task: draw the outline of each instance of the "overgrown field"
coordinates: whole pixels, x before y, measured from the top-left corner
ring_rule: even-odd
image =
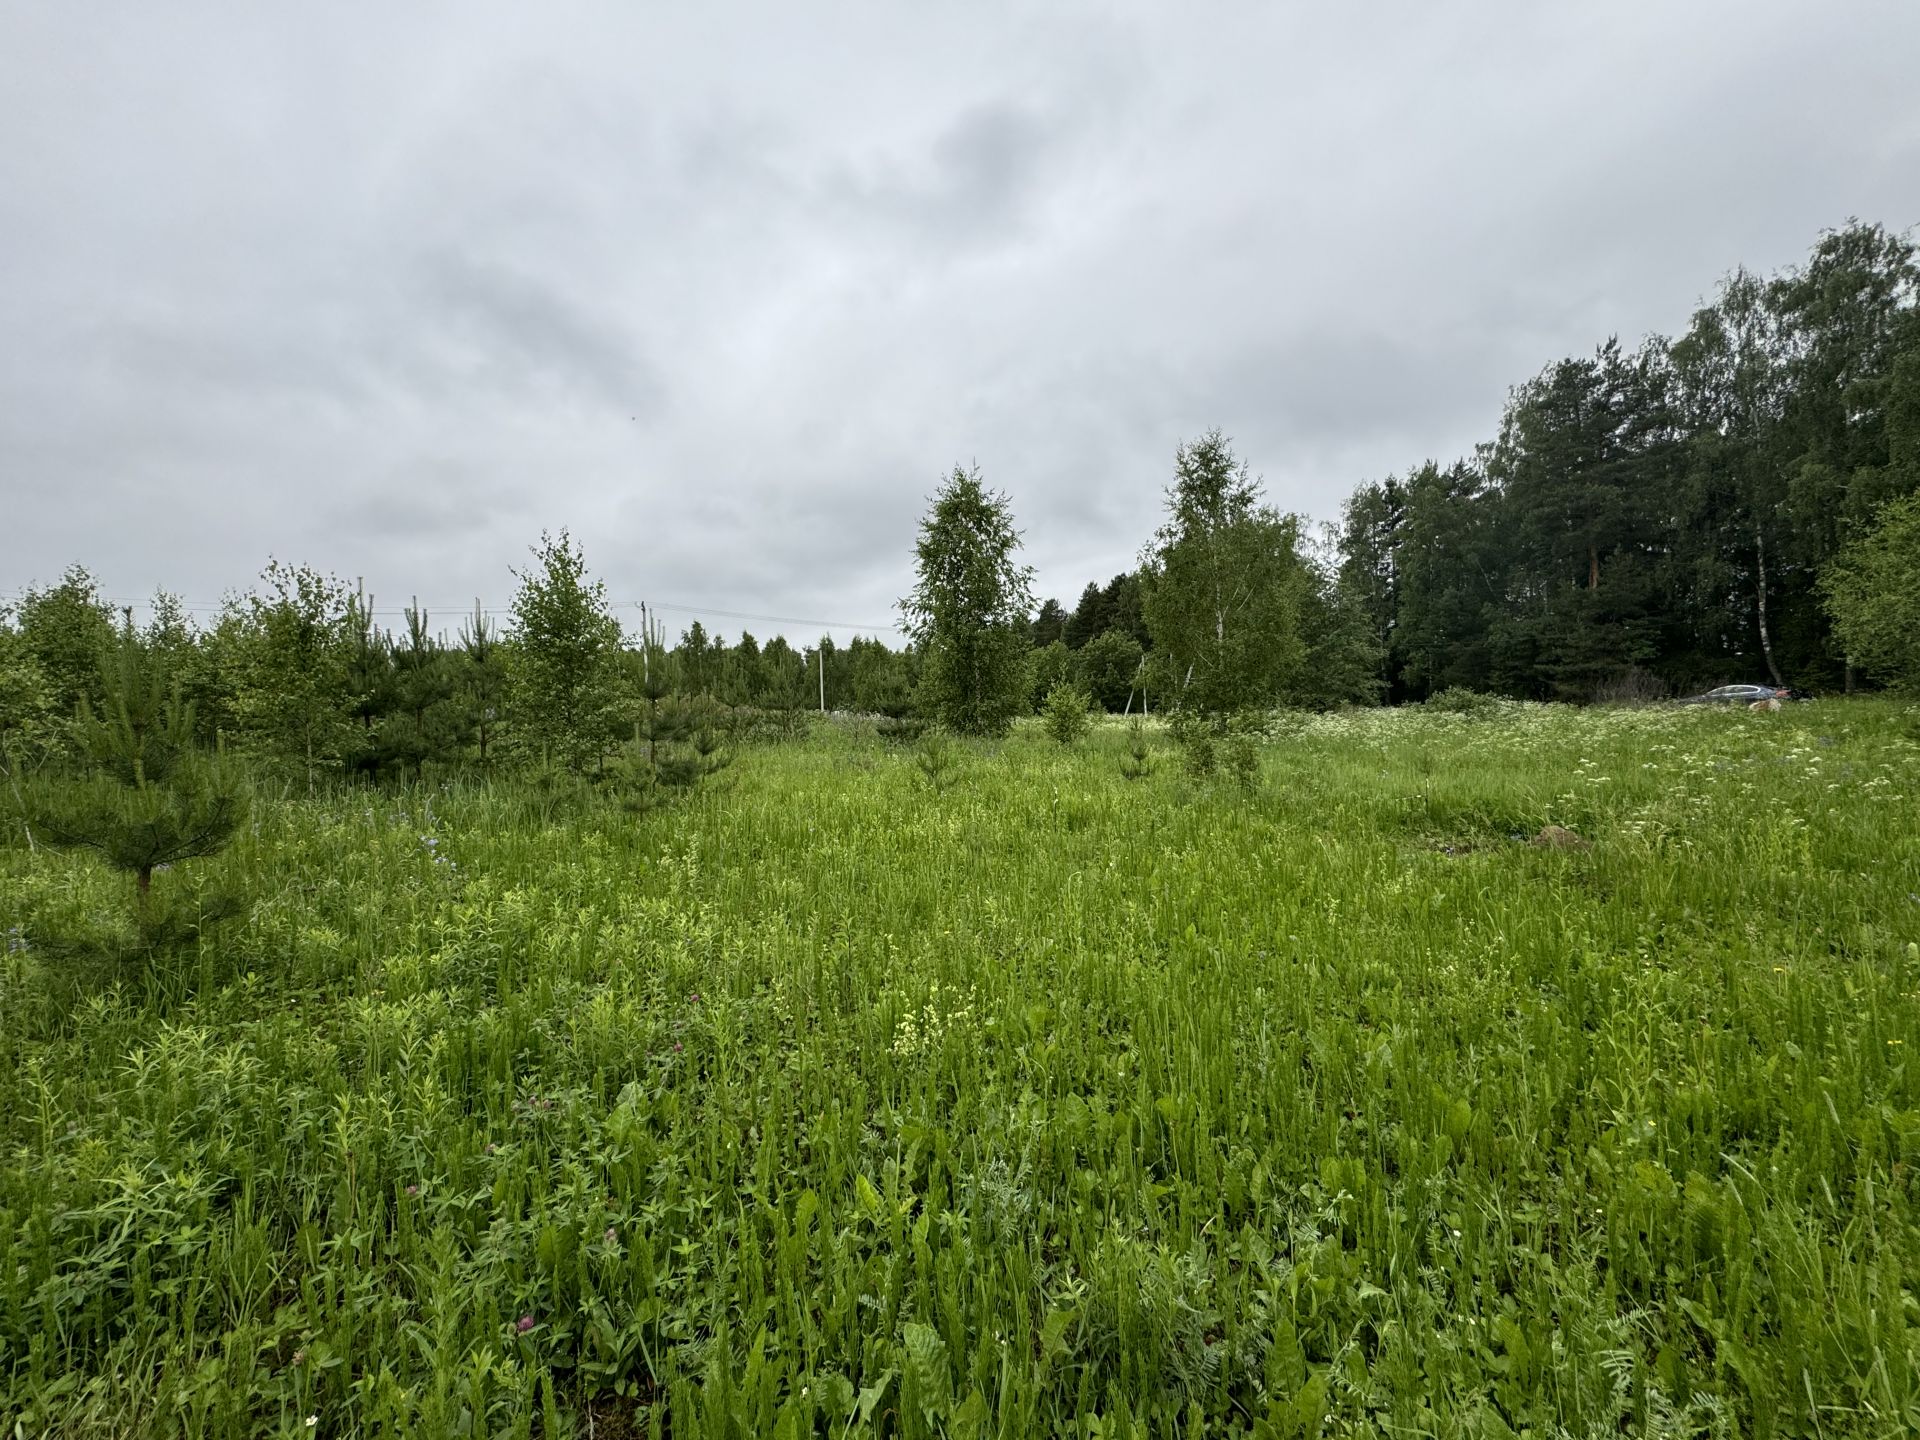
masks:
[[[1774,714],[1502,708],[1477,716],[1388,711],[1302,721],[1264,745],[1258,790],[1185,779],[1169,746],[1148,779],[1123,779],[1119,728],[1066,752],[1035,733],[963,752],[947,788],[857,727],[751,752],[686,804],[639,819],[518,789],[465,787],[256,801],[254,830],[205,871],[254,901],[185,975],[66,1002],[41,940],[105,923],[126,882],[11,839],[0,853],[0,930],[10,930],[0,1000],[0,1408],[20,1435],[1505,1435],[1920,1433],[1920,715],[1886,702],[1816,702]],[[1526,844],[1549,821],[1592,841],[1584,851]]]

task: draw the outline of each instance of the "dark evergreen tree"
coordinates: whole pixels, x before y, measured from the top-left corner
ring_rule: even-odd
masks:
[[[445,649],[431,634],[427,614],[416,601],[405,610],[406,631],[392,650],[392,708],[380,730],[383,758],[402,774],[409,771],[419,779],[428,764],[450,765],[460,761],[472,732],[471,713],[461,694],[461,677]]]
[[[217,760],[196,751],[192,717],[157,656],[136,636],[129,618],[113,651],[102,658],[98,708],[85,697],[79,703],[74,758],[64,772],[39,776],[14,792],[27,826],[39,841],[60,848],[89,851],[133,881],[133,928],[130,938],[75,947],[77,955],[152,964],[168,951],[195,939],[205,924],[231,911],[227,902],[209,904],[194,896],[176,905],[152,894],[155,873],[221,852],[244,820],[247,807],[241,791]]]
[[[1056,599],[1050,598],[1044,601],[1029,628],[1030,641],[1036,649],[1043,648],[1057,640],[1063,640],[1068,614]]]
[[[458,690],[465,702],[468,729],[477,750],[477,761],[483,769],[490,766],[503,717],[509,685],[507,658],[494,626],[476,598],[474,610],[462,626]]]
[[[1392,657],[1407,695],[1418,699],[1445,688],[1487,689],[1493,667],[1493,626],[1506,596],[1506,563],[1497,497],[1479,466],[1460,461],[1444,470],[1430,461],[1407,477],[1394,568],[1397,597]]]
[[[1380,655],[1380,686],[1383,698],[1393,703],[1405,698],[1403,638],[1398,629],[1400,602],[1399,555],[1406,515],[1406,488],[1398,478],[1390,476],[1385,481],[1361,485],[1343,507],[1338,580],[1342,592],[1365,619],[1375,651]]]
[[[1564,360],[1515,393],[1487,469],[1506,517],[1507,575],[1493,682],[1506,691],[1586,699],[1611,678],[1659,658],[1672,605],[1662,588],[1666,531],[1650,504],[1666,494],[1680,455],[1666,417],[1664,351],[1658,344],[1631,356],[1610,340],[1591,360]]]
[[[1089,582],[1084,589],[1075,610],[1065,623],[1061,635],[1070,650],[1079,650],[1108,628],[1108,609],[1104,592],[1097,583]]]
[[[762,703],[765,684],[765,667],[760,647],[752,633],[743,632],[739,643],[729,653],[727,665],[726,697],[731,704],[742,706],[756,706]]]
[[[1106,620],[1105,629],[1117,631],[1132,638],[1144,650],[1150,646],[1150,636],[1145,617],[1142,579],[1139,571],[1129,571],[1114,576],[1102,590],[1102,606]]]
[[[1140,686],[1143,651],[1138,641],[1124,630],[1114,628],[1106,631],[1082,647],[1075,658],[1080,688],[1102,709],[1109,712],[1122,712],[1136,696]]]
[[[877,639],[857,637],[848,646],[849,682],[853,708],[861,713],[898,718],[907,715],[911,710],[914,678],[909,654],[894,651]]]
[[[348,772],[370,779],[378,776],[386,762],[381,730],[395,703],[394,662],[389,638],[374,621],[371,598],[361,590],[349,599],[345,625],[344,676],[353,731],[343,750],[343,763]]]

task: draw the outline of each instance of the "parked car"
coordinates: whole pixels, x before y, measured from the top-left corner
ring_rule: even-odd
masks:
[[[1769,700],[1786,700],[1797,698],[1790,688],[1749,684],[1737,684],[1719,687],[1699,695],[1681,698],[1677,703],[1684,705],[1711,704],[1749,704]]]

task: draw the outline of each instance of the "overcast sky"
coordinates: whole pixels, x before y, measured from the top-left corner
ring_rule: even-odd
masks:
[[[1508,386],[1608,336],[1675,330],[1730,266],[1781,267],[1851,214],[1904,229],[1920,218],[1920,4],[1912,0],[1613,0],[1609,3],[973,4],[120,6],[0,2],[0,594],[85,562],[113,596],[169,588],[200,604],[249,584],[270,554],[366,581],[382,604],[503,605],[540,530],[570,526],[614,598],[696,608],[725,631],[818,633],[716,612],[891,625],[925,496],[957,460],[1011,494],[1041,593],[1064,597],[1131,564],[1156,522],[1176,443],[1221,425],[1282,506],[1330,519],[1356,482],[1464,453],[1492,434]]]

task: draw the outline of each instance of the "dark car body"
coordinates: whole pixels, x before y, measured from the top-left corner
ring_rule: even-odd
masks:
[[[1739,684],[1719,687],[1699,695],[1681,698],[1677,703],[1684,705],[1715,704],[1749,704],[1769,700],[1788,700],[1796,697],[1789,688],[1764,685]]]

